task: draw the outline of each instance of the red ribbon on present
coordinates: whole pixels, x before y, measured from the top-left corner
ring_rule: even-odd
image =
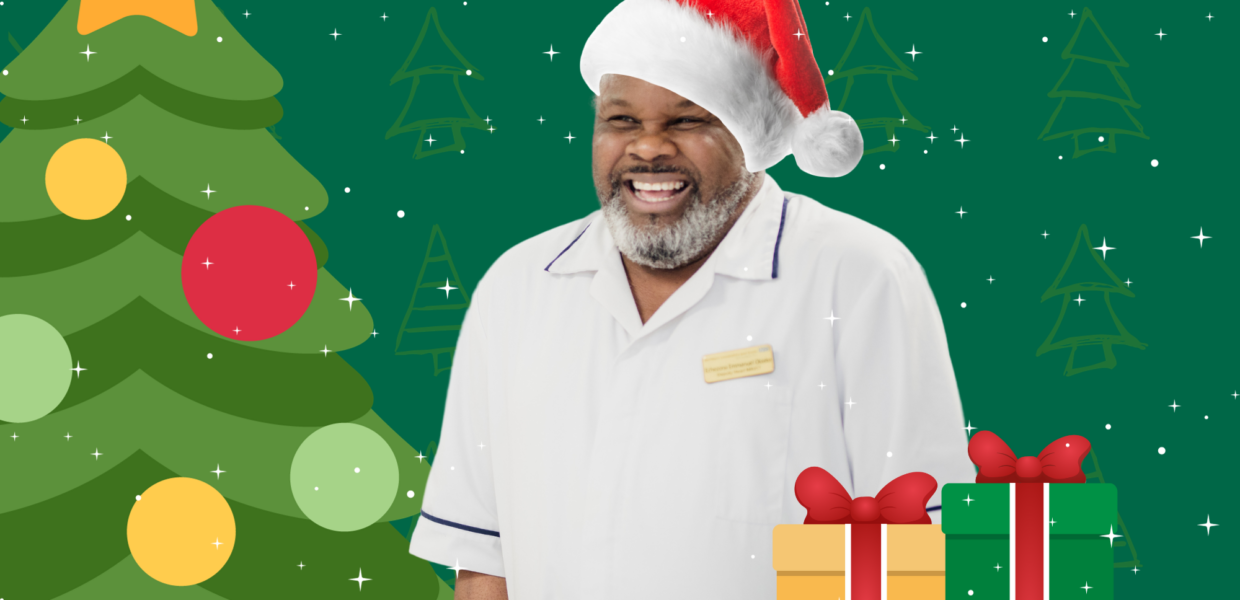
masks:
[[[798,500],[808,511],[804,524],[852,524],[851,551],[851,600],[878,600],[881,596],[882,578],[886,576],[881,567],[882,553],[881,530],[882,524],[931,524],[931,519],[925,509],[927,502],[937,488],[937,482],[931,475],[921,472],[908,473],[892,480],[873,497],[860,497],[853,499],[838,481],[827,471],[818,467],[809,467],[802,471],[795,483],[795,494]]]
[[[993,432],[981,431],[971,437],[968,449],[969,457],[979,469],[975,483],[1004,483],[1015,484],[1015,529],[1009,533],[1015,537],[1015,554],[1012,567],[1015,571],[1015,600],[1039,600],[1043,598],[1044,550],[1043,546],[1044,512],[1043,483],[1086,483],[1086,478],[1079,465],[1090,449],[1090,441],[1079,435],[1065,436],[1049,444],[1037,457],[1027,456],[1018,458],[1006,443]]]

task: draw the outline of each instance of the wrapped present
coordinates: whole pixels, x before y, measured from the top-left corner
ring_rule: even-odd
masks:
[[[795,485],[797,499],[808,510],[804,525],[779,524],[773,530],[773,566],[777,572],[777,600],[894,600],[911,599],[940,600],[944,598],[944,537],[939,525],[933,525],[925,509],[926,503],[937,488],[937,482],[927,473],[909,473],[893,480],[873,497],[851,498],[835,478],[822,468],[810,467],[801,473]]]
[[[979,469],[975,484],[945,484],[942,493],[942,528],[946,538],[948,598],[1006,598],[1024,600],[1088,597],[1092,600],[1113,599],[1113,542],[1121,536],[1113,532],[1117,517],[1117,491],[1113,484],[1087,484],[1079,465],[1091,446],[1082,436],[1066,436],[1048,445],[1037,457],[1017,457],[997,435],[984,430],[971,437],[968,454]]]

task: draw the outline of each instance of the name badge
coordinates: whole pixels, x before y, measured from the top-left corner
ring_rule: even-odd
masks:
[[[705,383],[711,383],[744,377],[771,373],[774,369],[773,350],[769,344],[706,355],[702,359]]]

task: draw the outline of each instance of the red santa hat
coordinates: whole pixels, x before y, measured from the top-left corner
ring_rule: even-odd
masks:
[[[860,160],[864,144],[854,119],[830,108],[824,81],[813,55],[798,0],[624,0],[605,17],[586,42],[581,59],[581,74],[592,91],[599,96],[602,75],[612,73],[638,78],[688,98],[718,117],[742,146],[748,171],[755,172],[771,167],[792,152],[799,168],[815,176],[836,177],[849,173]]]

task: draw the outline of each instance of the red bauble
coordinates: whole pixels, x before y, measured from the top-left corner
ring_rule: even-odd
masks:
[[[213,331],[228,338],[245,341],[263,340],[280,334],[296,323],[306,311],[313,298],[317,282],[317,262],[312,246],[304,233],[295,222],[280,212],[263,206],[243,205],[220,211],[202,224],[190,239],[182,258],[182,287],[189,305],[198,318]]]

